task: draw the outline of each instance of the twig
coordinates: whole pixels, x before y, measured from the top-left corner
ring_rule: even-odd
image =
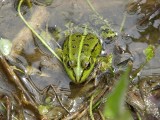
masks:
[[[92,5],[90,1],[91,0],[87,0],[87,2],[92,10],[94,11],[96,15],[100,16],[100,15],[95,9]]]
[[[119,32],[121,33],[124,26],[124,24],[126,20],[127,12],[125,12],[124,15],[121,25]]]
[[[94,120],[93,111],[92,113],[93,108],[92,110],[93,102],[94,94],[92,97],[91,95],[90,104],[90,108],[89,108],[91,120]]]
[[[62,103],[58,95],[57,94],[55,89],[53,85],[51,85],[52,88],[56,96],[56,97],[58,100],[61,106],[65,109],[68,114],[70,114],[70,112]]]
[[[29,100],[35,107],[36,105],[36,103],[35,102],[29,94],[25,88],[22,84],[20,80],[13,70],[9,65],[3,56],[0,56],[0,64],[1,64],[5,71],[8,75],[10,80],[15,83],[18,87],[18,88],[22,90]]]
[[[83,104],[81,107],[80,105],[79,111],[76,112],[69,116],[63,118],[62,120],[71,120],[76,118],[77,119],[81,119],[81,117],[85,115],[87,112],[89,108],[88,103]],[[97,95],[93,101],[93,104],[97,103],[102,97],[103,95],[104,97],[104,94],[108,91],[109,87],[108,86],[104,86],[106,87]]]

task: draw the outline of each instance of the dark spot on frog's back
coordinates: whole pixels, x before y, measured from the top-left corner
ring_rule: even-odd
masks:
[[[88,40],[93,40],[95,38],[93,37],[89,37]]]
[[[84,44],[84,46],[89,46],[89,44]]]

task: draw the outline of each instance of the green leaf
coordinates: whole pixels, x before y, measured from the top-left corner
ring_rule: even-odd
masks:
[[[39,113],[42,115],[44,115],[48,113],[50,108],[50,106],[44,105],[39,105],[38,108]]]
[[[144,51],[144,53],[146,57],[146,61],[148,62],[149,61],[154,57],[155,53],[155,47],[153,45],[149,45]]]
[[[1,38],[0,41],[0,52],[4,55],[9,55],[9,53],[10,53],[12,48],[12,44],[10,40]]]
[[[100,57],[99,59],[100,61],[99,62],[101,63],[100,70],[104,72],[105,71],[107,70],[105,69],[111,68],[112,64],[113,56],[114,55],[110,54],[105,57]]]
[[[130,68],[129,66],[123,75],[122,73],[122,77],[121,75],[120,79],[115,86],[115,87],[108,97],[107,102],[105,104],[104,114],[106,118],[112,119],[117,120],[115,119],[120,119],[120,115],[121,117],[124,116],[124,111],[125,113],[124,106],[124,102],[125,96],[127,89],[129,81],[129,76]]]

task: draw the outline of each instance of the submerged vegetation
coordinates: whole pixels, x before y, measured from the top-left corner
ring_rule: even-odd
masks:
[[[3,38],[0,39],[0,68],[2,76],[6,76],[5,84],[8,86],[13,86],[8,90],[0,87],[0,119],[15,120],[33,119],[34,120],[38,119],[45,120],[59,119],[66,120],[89,119],[94,120],[98,119],[105,120],[139,120],[160,119],[159,107],[159,94],[160,90],[159,81],[159,74],[154,76],[149,75],[143,76],[152,59],[156,58],[157,52],[159,49],[157,44],[150,44],[150,42],[141,48],[135,45],[133,41],[138,41],[127,32],[133,29],[125,30],[125,22],[127,22],[127,14],[135,12],[140,7],[142,6],[141,12],[144,12],[147,8],[143,7],[145,4],[140,1],[129,3],[126,8],[120,28],[116,31],[111,22],[97,11],[94,6],[93,1],[89,0],[85,1],[85,5],[87,5],[91,13],[87,13],[87,20],[83,22],[79,21],[79,19],[86,19],[84,16],[81,18],[71,18],[73,10],[70,14],[63,13],[66,20],[64,25],[51,27],[48,23],[44,25],[47,30],[41,30],[42,24],[37,28],[33,26],[32,21],[26,20],[26,12],[32,14],[33,10],[27,11],[25,7],[30,9],[42,5],[41,7],[46,7],[56,3],[52,0],[34,0],[18,0],[17,5],[17,9],[19,17],[25,24],[27,27],[23,34],[29,29],[32,33],[30,39],[34,39],[28,43],[18,41],[18,47],[18,53],[13,41]],[[148,12],[148,13],[143,20],[140,19],[137,24],[138,27],[143,26],[144,28],[141,34],[146,34],[145,31],[150,28],[145,28],[143,24],[152,23],[159,17],[159,3],[153,3],[150,1],[155,7],[154,9],[148,8]],[[52,77],[52,71],[56,71],[54,75],[59,74],[60,80],[64,75],[65,79],[56,84],[52,81],[49,85],[49,80],[57,82],[58,77]],[[38,78],[40,84],[48,83],[41,90],[38,84],[34,84],[34,79]],[[61,83],[68,84],[70,88],[63,88]],[[136,56],[143,56],[141,57],[138,65]],[[26,47],[28,44],[32,46],[32,50]],[[31,56],[29,55],[34,50],[34,54]],[[82,74],[79,78],[77,77],[82,71]],[[92,42],[85,42],[88,40],[92,40]],[[82,14],[78,12],[78,17]],[[79,42],[73,42],[79,39]],[[147,0],[146,4],[150,4]],[[76,6],[74,2],[72,6]],[[62,69],[66,68],[66,72]],[[21,50],[19,47],[23,46]],[[73,67],[78,66],[77,69]],[[43,77],[45,81],[41,80]],[[75,56],[70,53],[76,54]]]

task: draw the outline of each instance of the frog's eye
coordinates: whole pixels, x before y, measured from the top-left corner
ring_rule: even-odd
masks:
[[[70,68],[72,68],[76,66],[76,61],[74,60],[70,60],[67,62],[67,66]]]
[[[82,67],[85,69],[89,69],[90,67],[90,62],[88,61],[82,61]]]

